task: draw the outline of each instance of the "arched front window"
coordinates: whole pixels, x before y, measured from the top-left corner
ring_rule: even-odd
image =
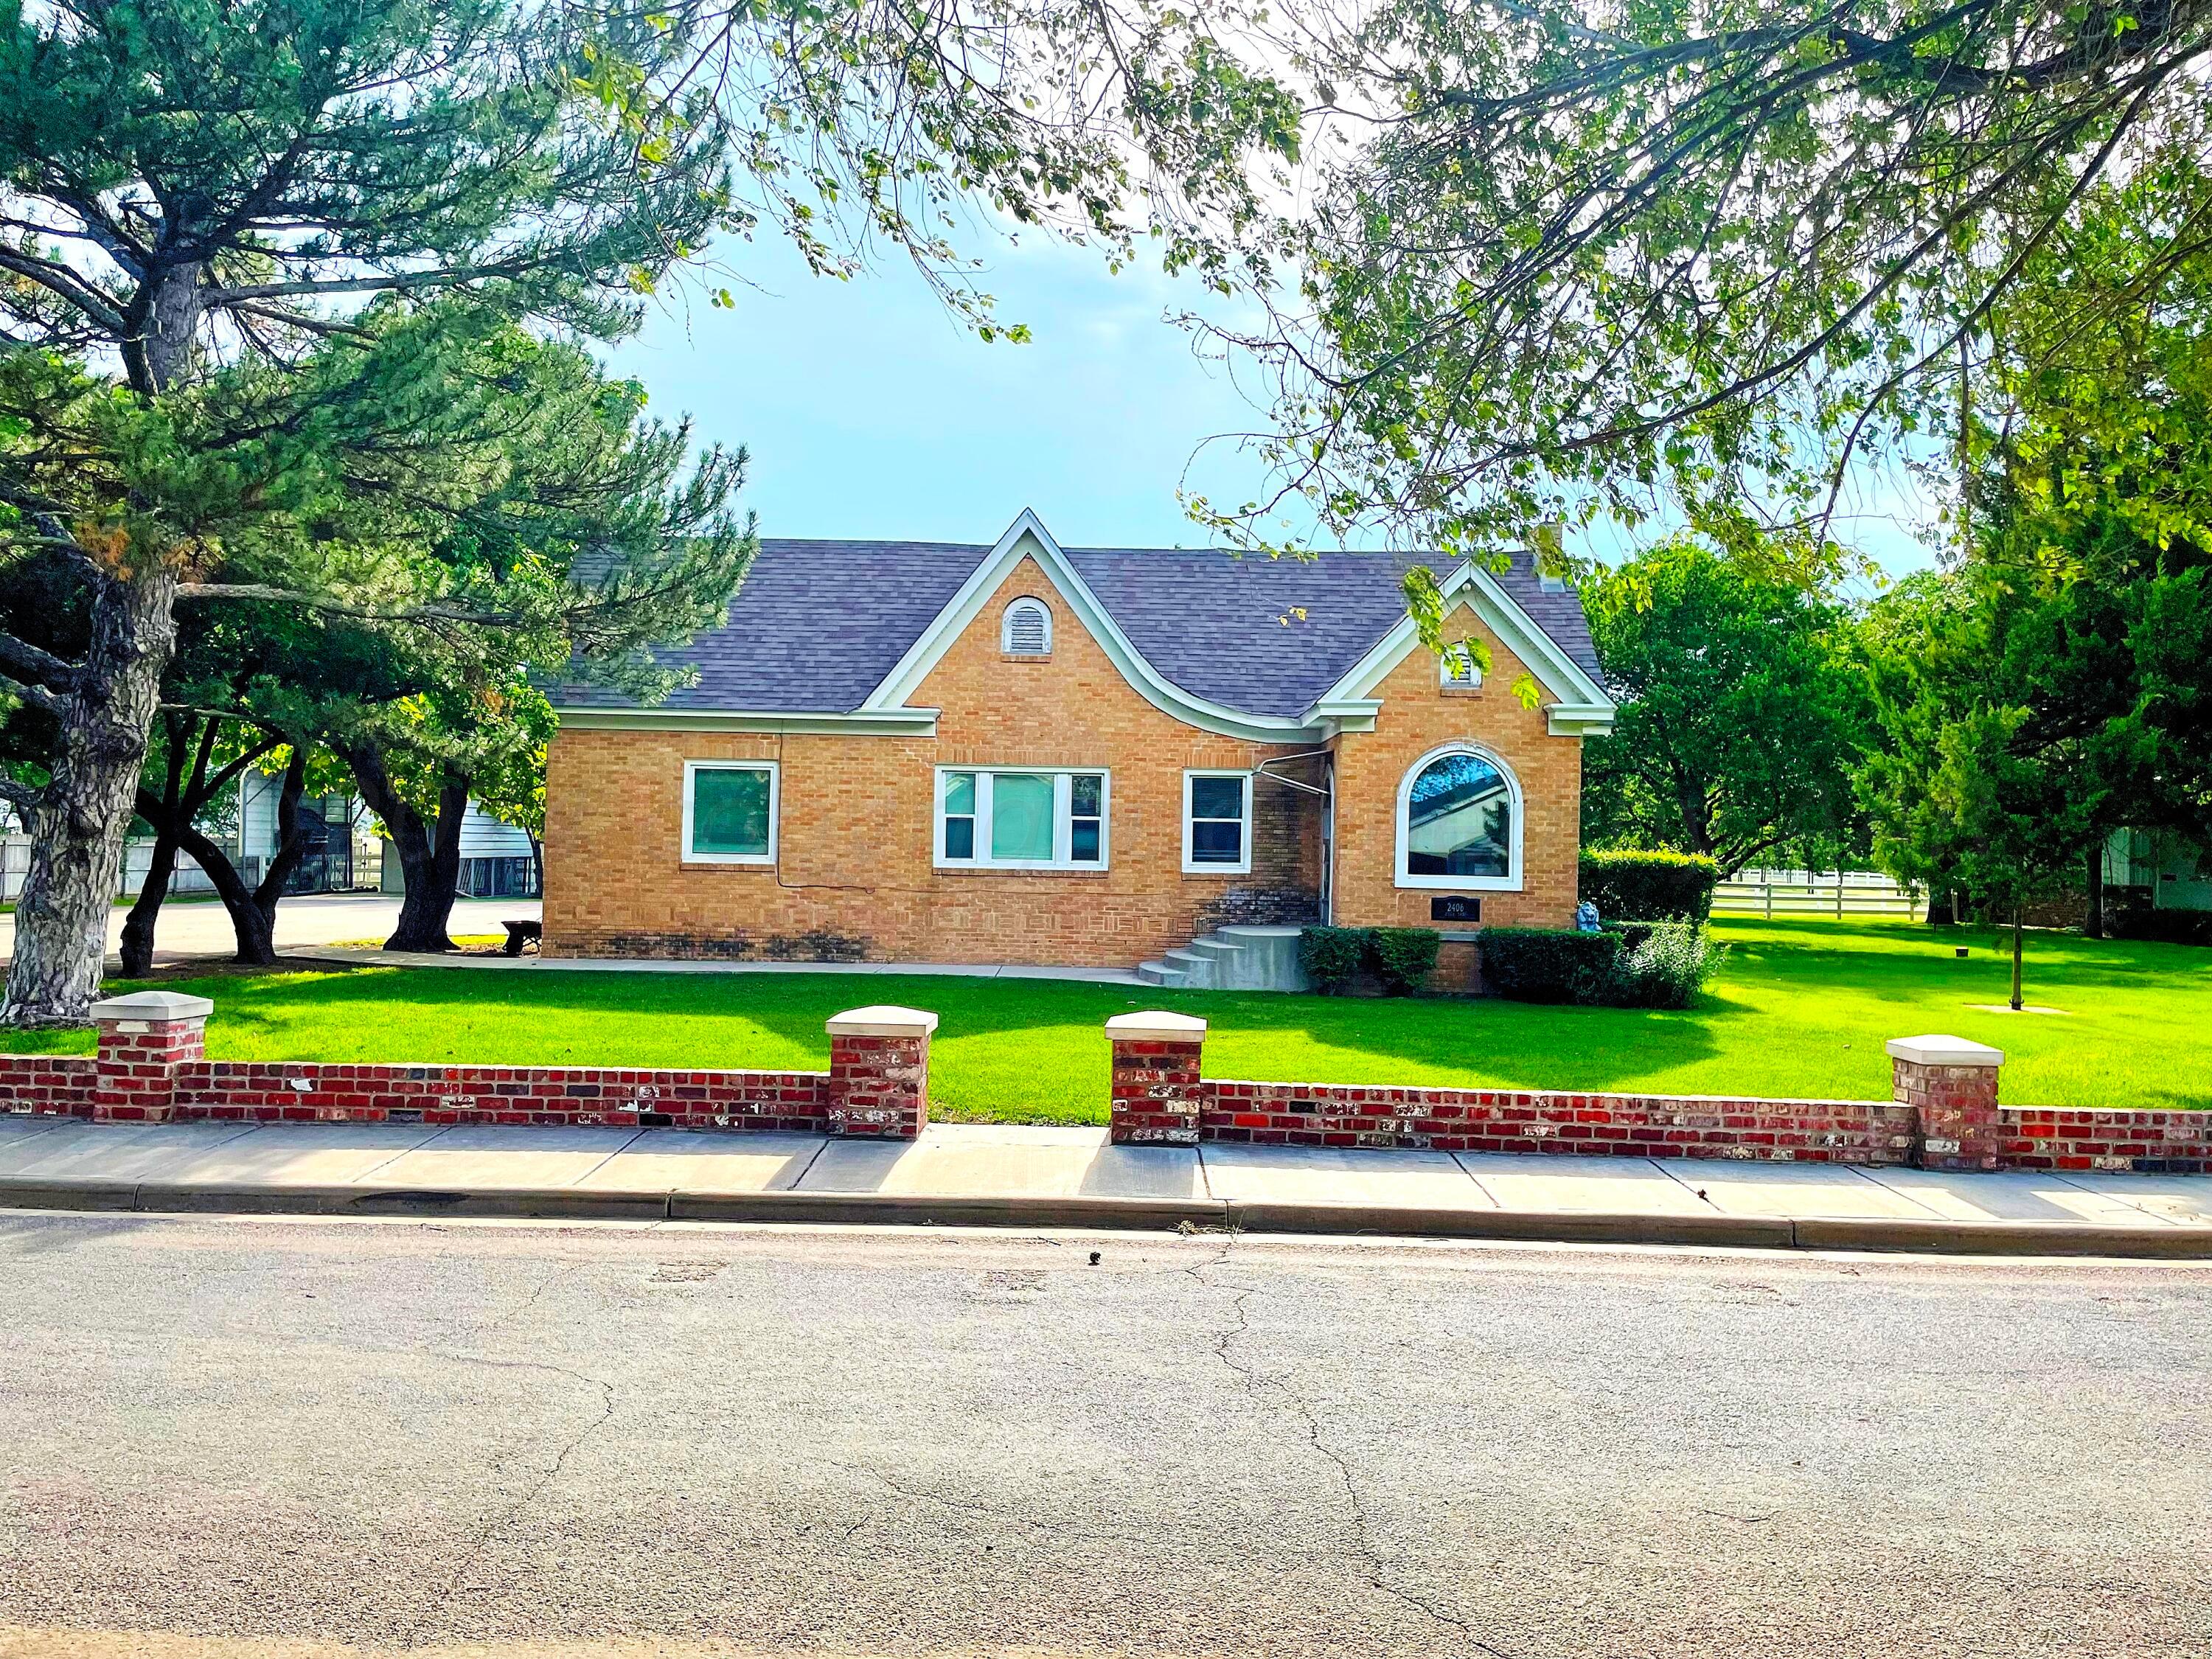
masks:
[[[1406,775],[1399,801],[1397,881],[1400,886],[1465,890],[1518,890],[1522,883],[1522,799],[1517,780],[1502,760],[1474,744],[1455,744],[1425,756]]]
[[[1009,655],[1046,656],[1051,653],[1051,613],[1046,605],[1037,599],[1024,597],[1010,602],[1002,615],[1002,651]]]

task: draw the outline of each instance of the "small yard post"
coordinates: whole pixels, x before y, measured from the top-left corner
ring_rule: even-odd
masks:
[[[204,1028],[214,1005],[206,998],[163,991],[148,991],[94,1002],[89,1011],[98,1030],[93,1115],[95,1121],[161,1122],[168,1119],[173,1107],[177,1066],[204,1059]]]
[[[1106,1033],[1112,1048],[1109,1139],[1115,1144],[1159,1143],[1195,1145],[1200,1138],[1203,1091],[1200,1072],[1206,1021],[1161,1010],[1116,1016],[1106,1021]]]
[[[1885,1047],[1893,1063],[1893,1097],[1914,1109],[1917,1121],[1915,1163],[1921,1168],[1952,1170],[1989,1170],[1999,1167],[1998,1074],[2004,1055],[1996,1048],[1950,1036],[1931,1035],[1890,1041]]]
[[[834,1134],[912,1139],[919,1136],[927,1120],[928,1045],[939,1022],[935,1013],[894,1006],[872,1006],[840,1013],[825,1022],[832,1047],[827,1102],[828,1128]]]

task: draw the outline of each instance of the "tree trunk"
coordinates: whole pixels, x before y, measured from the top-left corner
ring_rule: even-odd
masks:
[[[302,861],[306,849],[306,829],[299,810],[303,793],[310,744],[295,742],[281,787],[278,806],[278,840],[276,850],[251,898],[252,957],[248,956],[249,941],[245,933],[239,933],[239,961],[268,963],[276,960],[273,942],[274,919],[286,883]]]
[[[2104,844],[2101,839],[2092,845],[2086,858],[2086,908],[2083,930],[2086,938],[2102,939],[2106,935],[2104,909]]]
[[[2023,926],[2022,907],[2015,903],[2013,935],[2012,981],[2009,1007],[2014,1012],[2021,1012],[2023,1005],[2022,991]]]
[[[450,951],[455,948],[448,934],[449,916],[457,896],[462,823],[467,810],[471,778],[448,771],[442,775],[435,818],[428,822],[397,793],[374,739],[359,739],[338,747],[352,771],[361,793],[383,823],[402,865],[405,889],[398,922],[383,947],[391,951]]]
[[[542,901],[544,895],[544,854],[542,840],[537,835],[530,835],[526,831],[530,842],[535,896]]]
[[[177,850],[173,828],[185,796],[185,746],[189,724],[186,716],[174,711],[164,711],[161,716],[166,732],[164,779],[161,816],[148,817],[156,832],[147,874],[122,930],[119,950],[122,973],[127,977],[143,977],[151,969],[158,916],[173,879]],[[211,720],[203,735],[194,781],[204,769],[206,753],[216,728]],[[145,793],[142,789],[139,804],[141,816],[145,816]]]
[[[1928,903],[1924,921],[1930,926],[1954,926],[1958,922],[1957,890],[1948,880],[1931,883],[1928,893]]]
[[[127,978],[144,977],[151,969],[157,918],[169,888],[176,863],[177,843],[172,832],[157,830],[146,878],[125,921],[120,940],[121,974]]]
[[[154,562],[126,579],[103,580],[92,605],[89,647],[74,689],[56,697],[57,725],[48,779],[26,817],[32,844],[30,862],[16,913],[14,956],[0,1007],[0,1024],[33,1027],[84,1024],[100,987],[111,907],[119,893],[123,849],[160,701],[161,679],[174,648],[174,574],[164,564]]]

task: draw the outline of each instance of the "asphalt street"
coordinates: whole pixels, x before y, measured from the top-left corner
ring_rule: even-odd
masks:
[[[0,1214],[0,1654],[261,1659],[399,1649],[442,1655],[2194,1655],[2212,1635],[2212,1267],[1188,1237],[118,1218]]]

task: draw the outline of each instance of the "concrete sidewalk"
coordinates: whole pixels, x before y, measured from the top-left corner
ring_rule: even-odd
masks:
[[[551,973],[731,975],[735,974],[813,974],[922,976],[1060,981],[1152,988],[1134,970],[1001,963],[960,963],[916,962],[828,962],[798,960],[737,960],[650,957],[564,957],[396,951],[356,946],[320,945],[287,951],[293,957],[344,966],[456,969]]]
[[[2212,1256],[2212,1179],[2120,1175],[1959,1174],[1820,1165],[1237,1146],[1111,1146],[1103,1128],[933,1125],[914,1143],[654,1129],[342,1124],[100,1126],[69,1119],[0,1117],[0,1207],[383,1215],[465,1214],[612,1218],[1164,1228],[2028,1254]]]

